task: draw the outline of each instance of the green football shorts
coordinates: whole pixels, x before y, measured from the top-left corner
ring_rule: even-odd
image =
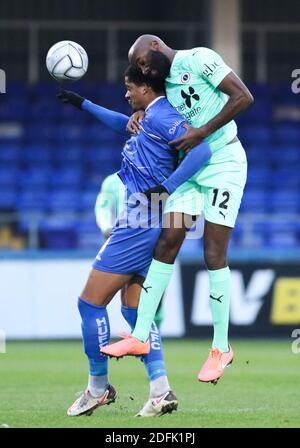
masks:
[[[193,176],[179,187],[176,190],[168,199],[163,213],[179,212],[190,215],[199,215],[203,212],[205,220],[214,223],[234,228],[242,197],[247,175],[247,160],[245,152],[240,141],[226,145],[224,148],[215,152],[207,164]]]

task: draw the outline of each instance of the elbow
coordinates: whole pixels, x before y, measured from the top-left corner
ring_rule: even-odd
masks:
[[[254,98],[250,91],[248,89],[245,93],[244,91],[244,104],[245,108],[249,107],[254,102]]]
[[[245,91],[240,95],[239,100],[240,108],[240,112],[246,110],[254,101],[254,99],[250,91]]]

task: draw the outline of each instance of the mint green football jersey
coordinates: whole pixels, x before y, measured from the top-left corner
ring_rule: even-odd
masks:
[[[115,223],[123,209],[124,205],[125,193],[125,187],[117,173],[107,176],[102,183],[100,192],[97,197],[95,206],[95,210],[96,220],[98,225],[104,234],[107,231],[112,229]]]
[[[221,111],[228,100],[228,96],[219,90],[218,86],[221,82],[232,70],[215,51],[204,47],[200,47],[188,50],[181,50],[177,52],[173,60],[169,75],[166,81],[166,91],[168,100],[176,109],[193,127],[198,128],[205,124],[213,118]],[[233,140],[237,133],[237,127],[233,120],[228,123],[207,137],[206,141],[209,143],[213,152],[217,151]]]

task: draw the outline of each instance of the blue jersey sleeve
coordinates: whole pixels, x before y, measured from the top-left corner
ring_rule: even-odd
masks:
[[[85,99],[82,104],[82,109],[88,111],[104,124],[114,130],[125,135],[126,133],[126,128],[129,118],[129,117],[123,114],[118,112],[112,111],[103,107],[93,103],[89,100]]]
[[[191,177],[205,165],[208,161],[212,155],[212,153],[208,143],[203,142],[188,152],[188,153],[175,171],[171,175],[168,179],[165,180],[162,184],[167,190],[169,194],[173,193],[180,185],[186,181]]]

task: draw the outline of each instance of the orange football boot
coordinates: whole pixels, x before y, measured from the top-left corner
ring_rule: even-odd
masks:
[[[136,356],[147,355],[150,351],[150,344],[149,340],[145,343],[136,338],[131,335],[126,335],[123,339],[115,343],[102,347],[100,351],[102,353],[112,357],[119,358],[126,356]]]
[[[233,361],[234,354],[230,345],[228,352],[222,352],[216,348],[209,349],[209,355],[207,360],[202,367],[198,375],[198,380],[204,382],[211,382],[215,385],[217,382],[224,373],[225,367],[229,366]]]

